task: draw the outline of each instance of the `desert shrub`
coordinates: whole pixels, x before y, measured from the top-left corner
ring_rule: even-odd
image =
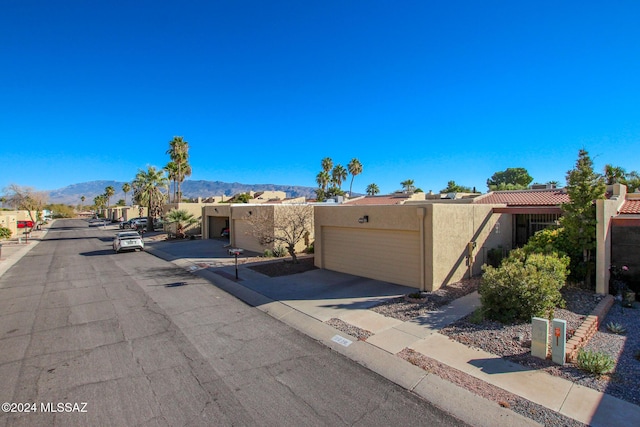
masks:
[[[0,239],[6,239],[10,238],[12,233],[10,229],[3,227],[0,226]]]
[[[598,377],[612,370],[615,366],[615,362],[612,357],[607,354],[601,352],[597,352],[581,349],[577,353],[577,359],[576,363],[579,368],[588,372]]]
[[[278,246],[273,248],[273,256],[278,257],[278,258],[286,256],[287,252],[287,250],[282,246]]]
[[[273,257],[274,256],[272,251],[269,249],[265,249],[263,253],[263,256],[269,258]]]
[[[506,323],[529,321],[534,316],[551,315],[555,307],[565,305],[559,290],[564,286],[567,273],[568,258],[554,254],[549,255],[534,253],[528,255],[522,250],[513,250],[508,258],[504,259],[500,267],[484,266],[485,270],[479,290],[483,313],[486,318]]]
[[[587,270],[587,266],[583,259],[584,255],[580,249],[575,247],[569,240],[567,232],[562,226],[558,228],[549,228],[536,232],[528,241],[526,245],[522,248],[527,254],[534,253],[539,253],[548,254],[555,253],[566,256],[570,259],[567,273],[568,279],[573,282],[579,282],[583,280]]]

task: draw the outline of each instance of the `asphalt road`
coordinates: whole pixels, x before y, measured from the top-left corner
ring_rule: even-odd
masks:
[[[112,232],[79,220],[57,220],[45,239],[0,278],[0,401],[14,403],[12,409],[21,413],[0,413],[0,426],[11,425],[108,426],[255,425],[283,426],[346,425],[378,426],[401,425],[453,426],[464,425],[427,402],[256,309],[245,304],[206,281],[144,252],[114,254],[111,247]]]

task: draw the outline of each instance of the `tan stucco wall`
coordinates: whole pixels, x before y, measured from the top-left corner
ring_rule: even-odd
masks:
[[[455,282],[469,276],[470,270],[473,277],[481,274],[481,267],[486,261],[486,254],[488,250],[501,246],[508,250],[511,240],[511,214],[492,214],[493,206],[489,205],[431,204],[429,208],[432,220],[431,231],[432,240],[429,253],[433,255],[432,262],[427,261],[433,271],[432,284],[434,290],[447,284]],[[473,260],[470,265],[468,255],[468,245],[471,241],[476,243],[475,247],[472,252]],[[496,228],[496,222],[501,224]]]
[[[199,234],[202,229],[202,217],[203,207],[209,204],[201,203],[170,203],[164,205],[162,209],[162,217],[164,218],[167,213],[175,209],[184,210],[193,215],[198,221],[196,223],[186,227],[184,232],[188,235],[192,235]],[[175,224],[169,224],[165,223],[165,230],[171,233],[176,233],[176,228]]]
[[[13,213],[9,213],[5,211],[0,211],[0,226],[9,229],[11,232],[11,238],[14,238],[18,236],[17,221],[17,216]]]
[[[596,254],[596,292],[602,294],[609,294],[609,268],[611,264],[611,218],[615,216],[624,203],[627,196],[626,190],[626,186],[620,184],[616,184],[606,189],[614,194],[610,199],[604,199],[596,200],[596,218],[597,222],[596,229],[596,237],[597,241]]]
[[[358,206],[340,205],[315,207],[315,265],[321,268],[327,268],[323,259],[329,249],[323,247],[322,234],[324,228],[341,227],[362,230],[368,230],[379,235],[381,231],[416,232],[412,235],[419,241],[411,245],[411,251],[419,250],[419,256],[415,257],[408,253],[402,256],[402,269],[417,269],[417,274],[407,276],[415,279],[404,279],[402,284],[430,291],[468,276],[469,270],[467,246],[469,242],[476,242],[471,267],[474,275],[479,274],[488,249],[500,246],[508,249],[511,241],[511,216],[506,214],[492,214],[492,205],[446,204],[426,204],[422,205],[368,206]],[[353,252],[353,262],[358,264],[358,274],[377,279],[373,273],[381,268],[379,256],[360,254]],[[377,248],[368,248],[368,251],[385,251],[382,240]],[[361,263],[370,260],[371,264],[370,269],[362,268]],[[397,266],[397,260],[385,267],[393,271]],[[368,222],[360,223],[358,219],[368,215]],[[359,245],[353,244],[354,251],[358,250]],[[367,271],[372,271],[371,275],[366,275]],[[498,221],[501,225],[496,228]]]
[[[259,253],[263,253],[265,249],[273,249],[273,244],[261,245],[259,241],[251,233],[251,227],[246,217],[250,215],[259,215],[263,216],[268,220],[273,221],[274,205],[233,204],[231,208],[230,235],[230,241],[232,246]]]
[[[209,228],[213,223],[217,228],[224,224],[226,219],[229,219],[230,242],[232,246],[259,253],[263,253],[265,249],[273,249],[275,245],[285,246],[281,243],[262,245],[252,233],[252,227],[247,218],[254,215],[258,215],[269,223],[274,224],[276,220],[284,221],[289,210],[301,205],[283,204],[219,204],[214,206],[208,206],[202,209],[202,232],[203,238],[207,238],[210,234]],[[302,240],[296,245],[296,252],[303,252],[307,247],[307,243],[313,243],[314,237],[313,225],[309,229],[308,241]],[[313,207],[309,205],[302,205],[309,209],[313,215]],[[214,230],[214,236],[217,236],[218,230]],[[272,226],[277,234],[277,228]]]

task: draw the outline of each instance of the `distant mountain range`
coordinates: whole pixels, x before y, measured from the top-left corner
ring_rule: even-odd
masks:
[[[200,197],[205,198],[215,196],[232,196],[236,194],[252,191],[256,192],[269,190],[274,191],[284,191],[288,198],[298,197],[315,198],[315,187],[267,184],[248,184],[198,180],[198,181],[188,180],[182,183],[181,188],[184,198],[195,198]],[[104,193],[106,187],[111,186],[115,189],[115,194],[111,198],[110,203],[114,204],[121,199],[125,199],[125,195],[122,189],[124,182],[112,181],[92,181],[83,183],[75,184],[49,192],[49,203],[58,203],[76,205],[81,203],[81,196],[85,197],[84,205],[93,205],[93,199],[97,196]],[[126,194],[127,205],[131,203],[132,191]]]

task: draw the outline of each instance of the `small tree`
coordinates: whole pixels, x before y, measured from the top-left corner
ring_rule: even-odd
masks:
[[[487,187],[492,191],[509,189],[507,190],[526,189],[533,179],[525,168],[508,168],[504,171],[500,171],[493,174],[492,177],[487,180]]]
[[[307,205],[279,205],[274,207],[273,210],[258,209],[251,215],[245,217],[251,227],[251,234],[258,239],[261,244],[267,244],[278,243],[283,244],[291,257],[293,263],[297,263],[296,246],[301,242],[308,238],[313,227],[313,206]]]
[[[562,204],[563,215],[560,221],[565,230],[568,239],[575,249],[582,254],[582,259],[577,262],[582,271],[575,271],[584,278],[586,286],[591,288],[591,276],[594,269],[593,255],[597,246],[596,231],[596,213],[595,200],[604,198],[605,192],[605,185],[603,177],[593,171],[593,164],[586,150],[581,149],[574,169],[567,172],[567,192],[571,202]]]
[[[440,193],[469,193],[473,190],[469,187],[459,185],[454,182],[456,181],[450,180],[452,181],[448,181],[447,186],[445,189],[440,190]]]
[[[15,184],[11,184],[4,190],[5,194],[6,202],[15,209],[26,210],[31,220],[34,224],[42,220],[42,211],[47,202],[48,195],[44,192],[39,192],[30,187],[23,187]]]
[[[192,214],[185,210],[173,209],[167,213],[165,217],[166,222],[172,224],[176,224],[176,233],[177,237],[181,238],[185,238],[185,228],[189,226],[198,222],[198,219]]]

